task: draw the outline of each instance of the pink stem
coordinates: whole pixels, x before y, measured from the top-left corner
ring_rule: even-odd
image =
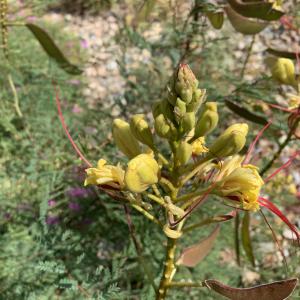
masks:
[[[247,164],[250,162],[251,158],[252,157],[250,157],[259,139],[267,128],[273,123],[271,121],[267,123],[258,133],[256,137],[252,143],[251,144],[248,151],[246,156],[242,164],[242,165]]]
[[[270,107],[278,109],[283,111],[290,112],[290,113],[294,111],[295,110],[291,109],[278,105],[274,104],[268,104],[269,107],[270,105]]]
[[[85,162],[87,166],[92,167],[92,165],[84,156],[81,152],[72,138],[69,132],[67,127],[62,113],[61,106],[57,89],[54,83],[54,86],[56,94],[56,103],[59,117],[63,128],[68,138],[74,149],[81,159]]]
[[[288,168],[292,162],[300,153],[300,151],[296,151],[289,159],[289,160],[280,167],[265,179],[264,180],[265,183],[269,181],[270,180],[281,171],[284,169]]]

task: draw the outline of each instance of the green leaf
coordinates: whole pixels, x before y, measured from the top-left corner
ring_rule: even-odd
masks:
[[[245,119],[258,124],[265,125],[269,122],[263,117],[253,113],[234,102],[230,100],[225,100],[225,105],[232,111]]]
[[[48,55],[50,57],[55,60],[58,65],[68,73],[74,75],[78,75],[82,73],[82,70],[80,69],[76,66],[70,63],[55,43],[49,35],[48,33],[38,26],[34,24],[30,23],[26,23],[26,27],[30,30],[35,37]]]
[[[284,12],[271,8],[273,7],[273,3],[265,2],[255,2],[257,1],[249,2],[244,2],[240,0],[227,0],[227,1],[234,10],[239,14],[245,17],[261,19],[261,20],[272,21],[278,20],[280,17],[284,15]]]
[[[269,22],[265,22],[260,20],[254,19],[250,19],[243,16],[234,11],[230,6],[226,6],[224,9],[231,24],[236,31],[246,35],[253,35],[258,33],[265,29]]]
[[[244,217],[242,223],[241,233],[242,239],[242,244],[245,252],[252,265],[255,266],[255,260],[253,252],[253,249],[251,241],[250,232],[250,215],[248,211],[245,211]]]
[[[232,300],[282,300],[286,299],[291,295],[295,288],[297,284],[298,280],[297,278],[293,278],[285,280],[261,285],[250,288],[234,288],[224,284],[216,280],[205,280],[205,285],[209,288],[222,295]]]
[[[271,54],[275,56],[280,57],[291,59],[292,59],[296,60],[297,58],[297,54],[294,52],[282,51],[270,48],[269,47],[266,51]]]

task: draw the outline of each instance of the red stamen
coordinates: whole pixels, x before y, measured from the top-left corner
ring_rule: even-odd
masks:
[[[81,152],[72,138],[69,132],[67,127],[62,113],[61,106],[57,89],[55,84],[54,83],[54,87],[56,94],[56,103],[59,117],[63,128],[68,138],[74,149],[81,159],[85,162],[87,166],[92,167],[92,165],[84,156]]]
[[[267,128],[273,123],[270,120],[258,133],[256,137],[252,143],[251,144],[248,151],[246,156],[242,164],[242,165],[247,164],[250,162],[251,158],[252,157],[250,157],[259,139]]]
[[[300,154],[300,151],[296,151],[289,159],[289,160],[274,172],[269,176],[265,179],[264,180],[265,183],[269,181],[271,179],[281,171],[284,169],[288,168],[296,157]]]
[[[258,201],[261,206],[265,207],[278,216],[291,230],[296,236],[299,243],[300,240],[300,235],[296,226],[291,223],[285,216],[272,202],[265,198],[261,197],[260,196]]]

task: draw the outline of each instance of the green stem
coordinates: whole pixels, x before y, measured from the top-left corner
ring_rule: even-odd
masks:
[[[11,75],[9,73],[8,77],[8,81],[12,91],[14,98],[14,104],[16,111],[17,115],[21,118],[23,117],[23,115],[20,108],[19,104],[19,100],[17,92]]]
[[[160,221],[141,207],[137,205],[133,204],[131,204],[132,207],[144,215],[146,218],[160,226],[163,227]]]
[[[246,57],[242,68],[240,78],[241,76],[241,81],[244,77],[244,76],[246,69],[247,64],[251,55],[251,54],[253,47],[253,46],[255,42],[255,35],[253,35],[251,42],[247,51]]]
[[[202,282],[171,282],[169,285],[170,288],[175,288],[192,287],[200,287],[198,288],[206,287],[204,283]]]
[[[163,177],[161,177],[159,182],[163,187],[167,187],[170,191],[172,194],[176,189],[172,183],[167,179]]]
[[[176,244],[177,240],[175,239],[168,238],[167,243],[166,255],[165,264],[162,277],[160,283],[158,291],[156,296],[156,300],[162,300],[166,299],[167,292],[171,282],[173,276],[176,270],[175,265],[174,259],[175,257]]]
[[[194,192],[183,195],[184,196],[179,197],[172,202],[176,203],[188,200],[193,200],[194,198],[199,196],[205,193],[208,189],[209,188],[205,188],[205,189],[198,190]]]
[[[239,235],[239,229],[240,221],[239,214],[237,211],[235,219],[234,232],[234,237],[235,247],[237,263],[240,267],[240,252]]]
[[[200,160],[194,165],[192,170],[186,175],[181,179],[180,184],[181,187],[189,180],[198,173],[198,172],[201,168],[203,163],[208,163],[211,159],[210,157],[206,157]]]
[[[164,207],[167,207],[167,205],[164,200],[160,197],[158,197],[154,195],[149,193],[145,193],[145,196],[154,201],[160,205]]]
[[[274,154],[272,159],[264,167],[261,171],[260,174],[262,176],[272,167],[274,163],[279,157],[286,146],[288,145],[292,138],[295,130],[297,127],[300,120],[300,119],[294,123],[287,136],[285,140],[282,144],[279,145],[279,148],[275,154]]]

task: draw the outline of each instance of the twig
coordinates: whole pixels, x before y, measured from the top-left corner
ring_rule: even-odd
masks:
[[[23,115],[20,108],[19,104],[19,100],[17,92],[11,75],[10,73],[8,76],[8,81],[14,97],[14,104],[16,111],[17,115],[21,118],[23,117]]]
[[[288,145],[292,138],[295,130],[297,128],[299,121],[298,119],[298,121],[294,123],[287,136],[285,140],[282,144],[281,143],[278,150],[273,156],[273,157],[261,171],[260,174],[262,176],[271,168],[273,164],[278,158],[286,146]]]
[[[128,226],[130,234],[134,244],[139,260],[141,264],[142,265],[146,275],[147,276],[150,283],[156,293],[157,293],[157,288],[154,281],[154,277],[147,264],[144,259],[143,255],[142,254],[142,250],[141,246],[138,241],[135,232],[135,228],[133,223],[132,222],[129,210],[127,206],[125,205],[124,204],[124,208],[126,216]]]
[[[251,42],[247,51],[246,57],[241,71],[241,79],[245,78],[244,77],[245,72],[247,64],[251,55],[251,54],[253,47],[253,46],[255,42],[255,36],[257,35],[253,35]]]

